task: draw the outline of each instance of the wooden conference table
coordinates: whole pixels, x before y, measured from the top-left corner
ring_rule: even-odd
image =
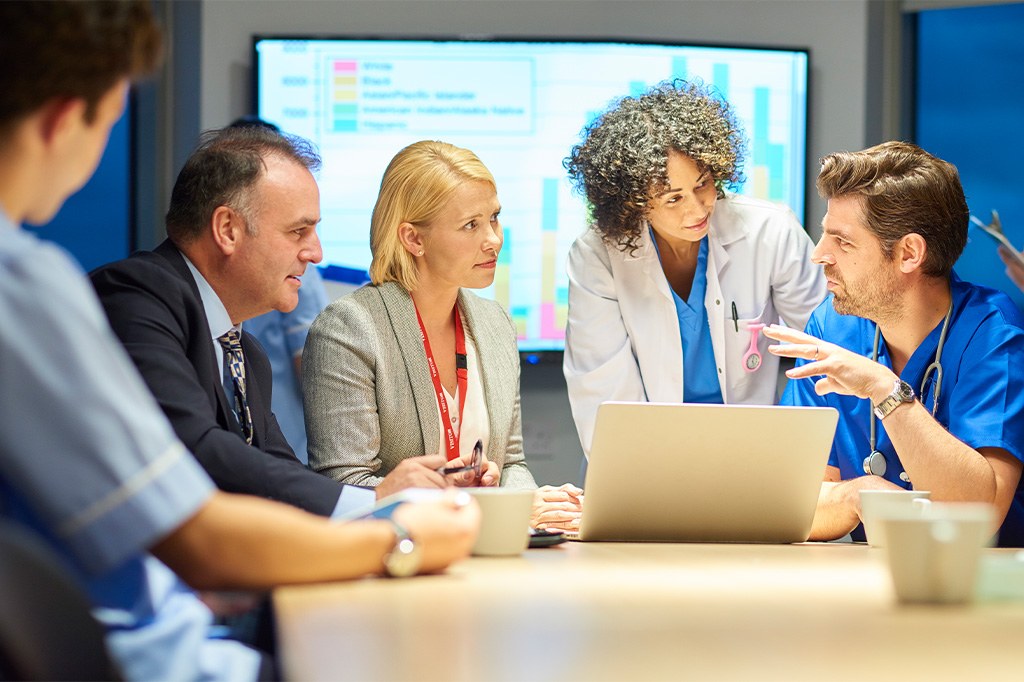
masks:
[[[473,558],[453,566],[446,574],[402,580],[370,579],[348,583],[279,589],[274,593],[285,678],[292,680],[514,680],[591,680],[768,679],[809,680],[1024,679],[1024,602],[978,603],[968,606],[900,606],[895,601],[882,550],[847,544],[762,545],[571,543],[529,551],[516,558]]]

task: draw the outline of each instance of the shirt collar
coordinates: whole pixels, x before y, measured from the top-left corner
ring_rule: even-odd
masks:
[[[187,256],[182,252],[183,258],[193,277],[198,289],[212,337],[215,340],[231,329],[240,329],[242,325],[233,325],[225,307],[213,288]]]
[[[0,229],[13,230],[17,230],[18,226],[11,219],[2,204],[0,204]]]
[[[736,218],[734,214],[734,199],[737,195],[726,191],[724,197],[718,199],[711,217],[709,235],[713,233],[718,244],[726,246],[745,237],[745,230],[743,221]]]

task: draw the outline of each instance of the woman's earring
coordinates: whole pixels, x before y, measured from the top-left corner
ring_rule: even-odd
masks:
[[[424,254],[424,249],[423,251],[422,249],[418,251],[418,256],[423,256]]]

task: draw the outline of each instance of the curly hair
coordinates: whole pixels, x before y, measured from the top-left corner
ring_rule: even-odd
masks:
[[[574,146],[563,164],[576,191],[587,199],[594,225],[606,243],[631,251],[638,247],[650,198],[669,188],[667,166],[669,151],[677,151],[693,159],[701,169],[710,172],[721,199],[725,188],[736,188],[744,179],[740,170],[746,154],[746,139],[733,109],[717,90],[702,83],[676,79],[660,83],[638,97],[622,97],[583,130],[581,143]]]

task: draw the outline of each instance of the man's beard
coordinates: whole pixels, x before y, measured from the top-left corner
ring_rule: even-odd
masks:
[[[853,315],[878,322],[883,321],[892,322],[901,319],[904,312],[902,308],[902,288],[899,281],[889,268],[884,266],[879,268],[870,276],[866,277],[858,287],[851,289],[842,277],[830,266],[825,266],[824,271],[826,278],[839,284],[842,292],[833,292],[833,306],[837,313],[844,315]]]

